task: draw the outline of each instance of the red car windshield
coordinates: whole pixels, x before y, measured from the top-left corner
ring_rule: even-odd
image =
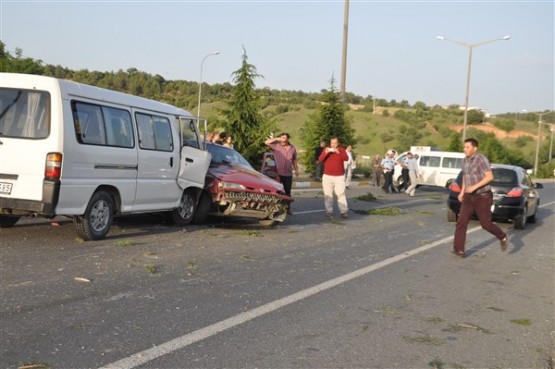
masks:
[[[216,144],[208,144],[207,147],[208,151],[212,154],[211,166],[226,165],[238,165],[249,169],[254,171],[254,169],[244,157],[239,153],[233,149],[223,146]]]

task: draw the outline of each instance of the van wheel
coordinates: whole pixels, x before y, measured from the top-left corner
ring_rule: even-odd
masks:
[[[526,208],[522,211],[523,212],[513,219],[514,227],[515,229],[519,229],[520,230],[524,229],[526,224],[527,219],[526,214],[527,214],[527,210]]]
[[[198,202],[197,209],[194,217],[193,224],[201,224],[205,223],[206,219],[207,218],[211,208],[211,204],[212,200],[211,196],[207,192],[202,192]]]
[[[179,226],[183,226],[188,225],[192,223],[197,209],[197,205],[196,198],[193,191],[188,190],[183,193],[180,203],[177,208],[170,212],[171,217],[174,224]]]
[[[447,209],[447,218],[448,222],[456,222],[458,217],[458,216],[455,212],[450,209]]]
[[[102,239],[106,236],[110,229],[112,224],[114,213],[114,204],[112,199],[109,194],[103,191],[98,191],[92,196],[90,201],[83,216],[73,217],[74,223],[78,235],[85,241]]]
[[[0,215],[0,228],[7,228],[11,227],[17,223],[17,221],[21,218],[18,216],[8,216]]]

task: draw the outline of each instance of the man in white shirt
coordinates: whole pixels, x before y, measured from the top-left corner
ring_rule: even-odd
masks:
[[[419,176],[419,168],[417,160],[410,151],[406,156],[408,158],[407,165],[410,182],[410,186],[406,190],[406,194],[412,197],[415,195],[415,191],[417,184],[417,180]]]

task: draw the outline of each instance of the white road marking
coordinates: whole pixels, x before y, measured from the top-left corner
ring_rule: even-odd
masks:
[[[131,369],[178,350],[227,330],[284,307],[365,275],[372,272],[420,253],[438,246],[452,240],[454,236],[449,236],[434,242],[403,253],[370,265],[352,272],[282,298],[266,304],[254,309],[234,316],[206,327],[166,342],[154,347],[134,354],[128,357],[107,365],[99,369]],[[467,234],[480,230],[482,226],[477,226],[468,230]],[[540,205],[540,207],[546,207],[555,203],[555,201]],[[315,212],[322,210],[315,210],[302,213]]]
[[[449,236],[434,242],[403,253],[370,265],[352,272],[282,298],[208,326],[161,344],[152,348],[139,352],[110,364],[99,369],[131,369],[144,364],[155,359],[181,349],[229,329],[284,307],[362,276],[430,249],[452,240],[454,236]],[[482,228],[478,226],[467,230],[470,234]]]

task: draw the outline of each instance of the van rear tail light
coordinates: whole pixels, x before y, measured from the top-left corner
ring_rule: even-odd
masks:
[[[514,187],[516,188],[513,188],[508,192],[506,196],[509,197],[521,197],[523,194],[523,192],[522,188],[518,187]]]
[[[62,153],[49,153],[46,158],[45,169],[45,178],[50,179],[59,179],[61,175],[62,159]]]

